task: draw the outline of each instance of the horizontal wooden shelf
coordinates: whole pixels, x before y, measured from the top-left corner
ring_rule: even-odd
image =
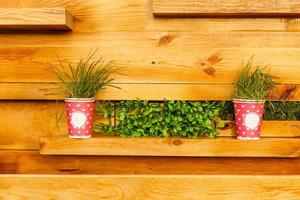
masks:
[[[71,14],[67,12],[65,8],[0,8],[0,30],[72,30],[73,26],[73,18]]]
[[[242,1],[238,0],[213,0],[215,1],[207,0],[190,0],[186,1],[180,0],[153,0],[153,14],[156,16],[189,16],[212,17],[277,17],[295,17],[300,16],[300,2],[297,0],[259,0],[261,1],[253,0]]]
[[[257,140],[247,141],[229,137],[220,137],[216,139],[193,139],[171,138],[131,138],[109,137],[95,137],[88,139],[72,139],[65,137],[43,137],[40,142],[40,153],[46,155],[107,155],[130,156],[173,156],[196,157],[300,157],[300,138],[264,138]]]

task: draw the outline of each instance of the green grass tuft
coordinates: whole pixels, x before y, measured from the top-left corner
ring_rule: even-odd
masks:
[[[253,67],[254,61],[254,57],[253,56],[247,63],[242,70],[239,81],[236,83],[235,90],[234,98],[236,99],[257,100],[265,100],[273,89],[275,85],[275,82],[273,81],[274,77],[268,72],[264,72],[266,69],[266,67],[262,67],[258,64],[254,70]]]
[[[106,63],[102,57],[95,60],[93,58],[98,49],[94,51],[89,53],[86,59],[81,59],[78,64],[74,66],[70,64],[65,65],[60,61],[60,66],[55,66],[50,63],[50,70],[56,75],[58,79],[62,84],[61,88],[52,89],[55,90],[52,94],[59,94],[63,93],[68,98],[92,98],[96,96],[97,91],[102,90],[109,86],[116,87],[111,84],[114,79],[110,78],[112,74],[116,72],[117,69],[113,66],[111,62]]]
[[[300,102],[284,101],[277,101],[275,102],[267,102],[266,105],[266,111],[264,116],[264,120],[300,120]]]

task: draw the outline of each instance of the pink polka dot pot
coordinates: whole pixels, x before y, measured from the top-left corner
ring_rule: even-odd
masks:
[[[263,115],[264,113],[265,101],[247,100],[233,99],[234,105],[235,119],[237,138],[243,140],[255,140],[260,139],[261,128],[262,124]]]
[[[95,104],[95,100],[90,98],[67,98],[66,100],[65,98],[66,105],[67,117],[69,136],[71,138],[90,138],[92,133],[92,132],[93,113]]]

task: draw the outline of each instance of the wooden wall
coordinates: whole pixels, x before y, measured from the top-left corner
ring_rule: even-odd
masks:
[[[137,97],[157,100],[166,98],[191,100],[208,99],[229,99],[232,91],[232,84],[237,77],[241,66],[242,59],[246,60],[253,55],[263,63],[272,66],[272,72],[279,77],[278,81],[284,84],[297,86],[290,100],[300,100],[300,19],[294,18],[153,18],[150,0],[11,0],[0,0],[0,7],[38,7],[65,7],[75,18],[73,32],[4,31],[0,33],[0,173],[16,175],[0,176],[0,199],[30,199],[31,190],[38,191],[35,199],[45,199],[48,191],[53,199],[74,199],[95,192],[89,199],[100,197],[115,199],[116,196],[101,196],[97,191],[105,191],[109,194],[121,194],[118,198],[132,197],[137,187],[140,196],[135,197],[154,198],[149,193],[138,187],[148,187],[158,192],[159,199],[175,190],[174,199],[192,199],[199,194],[198,189],[203,183],[220,184],[223,180],[225,185],[212,187],[220,191],[227,183],[231,190],[227,193],[214,193],[207,190],[203,197],[211,196],[229,198],[232,192],[236,200],[245,197],[233,191],[237,188],[231,184],[232,178],[187,177],[184,181],[188,184],[194,183],[189,194],[178,187],[156,190],[155,184],[168,185],[168,180],[163,177],[161,181],[147,177],[139,179],[135,177],[128,179],[129,187],[119,184],[127,182],[122,176],[118,179],[102,176],[104,174],[151,174],[236,175],[244,183],[242,191],[249,191],[246,187],[254,183],[260,183],[264,189],[253,187],[258,193],[253,196],[263,199],[286,199],[299,196],[299,183],[294,176],[286,176],[285,181],[287,193],[275,191],[283,185],[267,186],[272,180],[281,181],[276,177],[269,177],[260,182],[260,178],[238,175],[300,175],[300,159],[210,158],[165,158],[74,156],[41,156],[38,152],[40,136],[66,135],[65,121],[60,122],[60,130],[56,128],[55,112],[63,110],[63,104],[54,102],[62,96],[46,96],[40,89],[57,86],[56,78],[46,70],[47,62],[58,64],[56,54],[65,62],[75,63],[92,49],[100,47],[100,54],[122,68],[122,75],[115,76],[116,82],[123,90],[109,89],[97,97],[101,99],[133,99]],[[59,193],[47,183],[48,179],[51,183],[60,182],[59,187],[65,189],[65,194]],[[78,176],[69,176],[61,182],[62,177],[56,174],[82,174]],[[96,185],[106,183],[116,190],[110,190],[105,186],[92,188]],[[78,193],[65,188],[69,187],[80,189]],[[279,91],[283,93],[287,86],[279,86]],[[269,197],[263,193],[267,190],[273,194]],[[179,184],[178,179],[173,179],[174,186]],[[90,189],[80,188],[79,182]],[[42,174],[38,175],[24,176],[18,174]],[[88,174],[99,174],[89,178]],[[42,192],[41,187],[50,188]],[[22,183],[26,178],[26,188]]]

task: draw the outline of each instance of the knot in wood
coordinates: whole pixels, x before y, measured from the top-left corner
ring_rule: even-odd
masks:
[[[210,76],[213,76],[214,75],[216,71],[215,68],[211,67],[208,67],[204,69],[204,72]]]
[[[172,41],[175,37],[176,36],[168,35],[164,35],[166,36],[162,36],[159,40],[159,46],[165,46],[171,42],[172,42]]]
[[[183,144],[183,141],[179,139],[177,139],[173,141],[173,144],[177,146]]]

